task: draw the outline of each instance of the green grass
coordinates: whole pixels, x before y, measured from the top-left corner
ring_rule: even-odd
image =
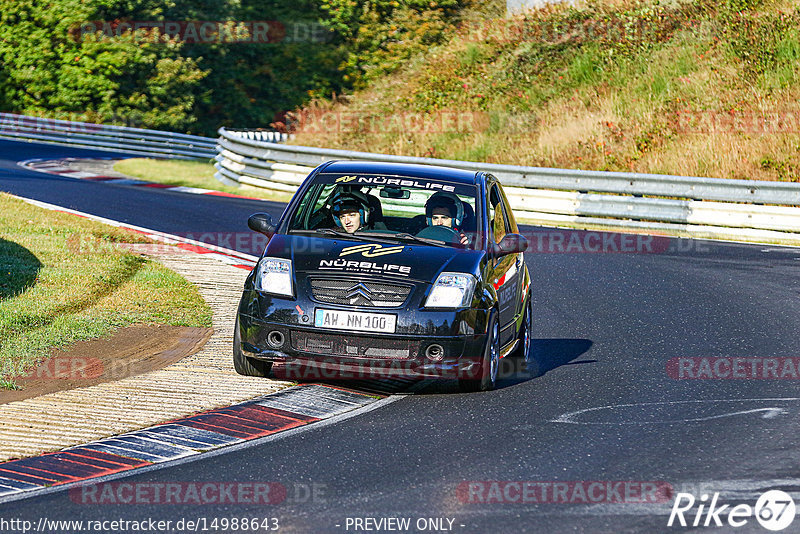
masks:
[[[105,336],[115,328],[136,324],[158,324],[200,327],[211,327],[211,311],[194,286],[177,274],[146,258],[123,251],[113,244],[121,242],[148,242],[143,236],[71,215],[40,209],[0,192],[0,387],[15,387],[10,378],[24,373],[46,358],[51,347],[61,347],[79,340]]]
[[[793,29],[783,35],[775,48],[775,61],[771,68],[765,71],[762,76],[761,84],[765,89],[770,90],[781,89],[795,85],[800,81],[800,31]]]
[[[117,162],[114,166],[114,170],[123,174],[151,182],[177,186],[203,188],[227,193],[278,201],[287,201],[291,198],[290,194],[278,192],[247,186],[236,187],[224,185],[213,176],[216,171],[212,163],[208,162],[177,160],[161,160],[145,158],[132,158]]]
[[[590,46],[581,51],[570,63],[567,68],[568,75],[576,87],[584,85],[595,85],[602,77],[602,63],[601,50],[595,46]]]

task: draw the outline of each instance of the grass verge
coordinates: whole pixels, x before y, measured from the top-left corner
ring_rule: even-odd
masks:
[[[211,311],[194,286],[177,274],[157,263],[115,247],[114,243],[149,242],[144,236],[63,213],[47,211],[0,192],[0,388],[16,388],[10,377],[22,375],[48,356],[49,347],[64,346],[79,340],[100,337],[119,327],[135,324],[160,324],[180,326],[211,327]]]
[[[177,160],[162,160],[146,158],[133,158],[119,161],[114,166],[114,170],[125,175],[156,183],[178,186],[202,188],[233,194],[258,198],[268,200],[287,202],[291,199],[291,194],[271,191],[255,187],[245,186],[236,187],[224,185],[214,177],[215,170],[214,165],[208,162]]]

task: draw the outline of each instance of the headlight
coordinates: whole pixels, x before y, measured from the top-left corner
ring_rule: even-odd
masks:
[[[257,273],[255,279],[255,289],[261,291],[272,294],[293,297],[293,284],[292,280],[293,272],[291,260],[276,258],[266,257],[261,259],[257,267]]]
[[[475,277],[469,274],[444,272],[439,275],[425,303],[425,307],[430,308],[456,308],[470,306],[476,282]]]

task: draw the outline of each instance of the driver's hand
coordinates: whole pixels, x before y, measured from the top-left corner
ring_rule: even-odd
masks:
[[[469,239],[468,238],[464,233],[460,233],[460,240],[461,244],[467,245],[469,243]]]

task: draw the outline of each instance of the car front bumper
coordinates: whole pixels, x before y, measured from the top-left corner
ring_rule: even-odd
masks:
[[[296,379],[308,378],[309,370],[318,370],[310,377],[336,379],[409,377],[432,378],[478,378],[486,337],[488,311],[471,309],[461,310],[417,310],[412,313],[403,309],[368,311],[397,314],[396,333],[353,332],[314,327],[313,319],[315,307],[332,307],[308,301],[270,297],[254,291],[245,291],[239,309],[239,323],[242,352],[248,357],[281,364],[284,370],[283,378]],[[441,354],[432,354],[436,348],[437,344]]]

